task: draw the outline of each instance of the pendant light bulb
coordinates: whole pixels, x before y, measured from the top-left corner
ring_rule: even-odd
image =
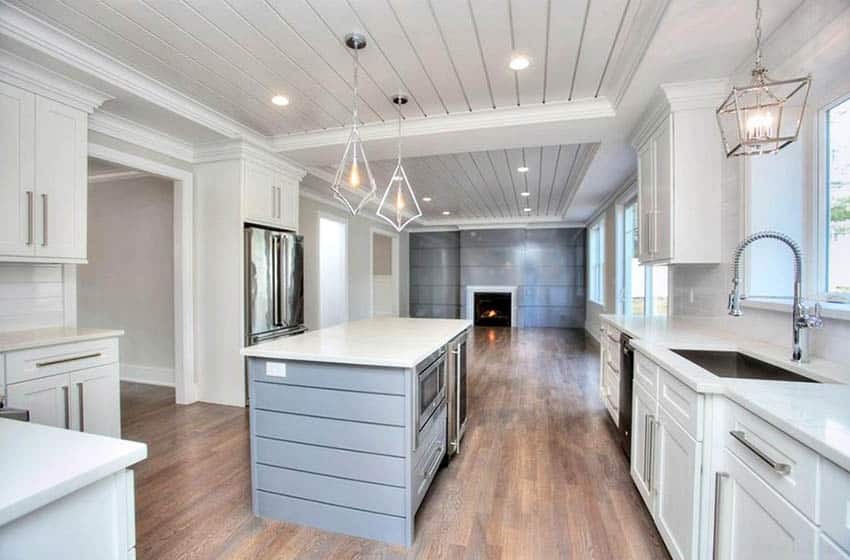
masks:
[[[392,225],[397,231],[401,231],[412,221],[422,215],[420,207],[402,164],[401,149],[401,124],[402,120],[401,105],[407,103],[407,97],[400,94],[392,98],[398,109],[398,153],[396,167],[391,175],[376,214]]]
[[[352,164],[350,168],[348,179],[349,185],[353,188],[360,188],[361,184],[360,174],[355,154],[352,160]]]

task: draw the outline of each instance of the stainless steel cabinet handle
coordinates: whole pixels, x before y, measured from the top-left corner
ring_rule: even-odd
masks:
[[[791,465],[779,462],[773,459],[763,451],[756,446],[746,438],[746,432],[739,430],[733,430],[728,433],[760,459],[771,467],[771,469],[780,474],[787,475],[791,473]]]
[[[70,396],[70,386],[63,386],[62,388],[64,395],[65,404],[64,415],[64,421],[66,429],[70,429],[70,411],[71,407]]]
[[[444,448],[442,443],[440,443],[431,459],[428,461],[426,469],[423,470],[422,474],[424,479],[428,479],[435,472],[436,468],[439,464],[439,460],[441,457]]]
[[[724,479],[728,478],[729,474],[722,472],[716,472],[715,477],[714,515],[713,541],[712,544],[712,558],[715,560],[719,560],[719,544],[720,522],[720,513],[722,501],[721,493],[722,489],[722,483]]]
[[[653,417],[653,421],[651,423],[651,445],[650,476],[650,492],[653,493],[657,492],[657,488],[655,488],[654,472],[655,460],[654,454],[656,445],[656,440],[657,430],[660,426],[660,420],[658,420]]]
[[[101,352],[92,353],[65,358],[63,358],[41,362],[36,362],[36,367],[45,367],[58,364],[102,356]]]
[[[27,199],[27,240],[26,245],[32,245],[33,241],[33,237],[34,225],[33,220],[34,208],[33,191],[26,191]]]
[[[42,233],[42,241],[41,245],[45,247],[48,243],[48,196],[46,193],[42,193],[41,197],[42,197],[43,212],[42,221],[43,230]]]
[[[81,382],[77,383],[78,393],[79,419],[80,417],[80,431],[85,431],[85,425],[84,402],[84,384]]]
[[[644,425],[644,466],[644,477],[648,487],[650,483],[649,457],[651,452],[649,446],[650,440],[651,426],[650,422],[651,422],[652,415],[646,415]]]
[[[644,454],[648,462],[648,467],[646,470],[646,479],[648,488],[651,494],[653,491],[654,447],[655,433],[655,415],[647,415],[646,419],[648,423],[648,429],[645,440],[645,445],[648,443],[649,451]]]

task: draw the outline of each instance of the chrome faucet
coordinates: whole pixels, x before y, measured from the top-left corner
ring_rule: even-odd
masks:
[[[744,239],[737,247],[734,253],[732,287],[728,300],[728,314],[737,317],[742,315],[740,303],[745,297],[740,294],[740,263],[744,250],[752,243],[761,239],[775,239],[784,243],[792,250],[794,258],[795,272],[792,318],[793,328],[793,345],[792,362],[809,362],[809,328],[822,328],[821,307],[818,302],[813,306],[809,306],[802,298],[801,280],[802,276],[802,259],[800,247],[795,241],[785,234],[774,231],[761,231],[753,234]]]

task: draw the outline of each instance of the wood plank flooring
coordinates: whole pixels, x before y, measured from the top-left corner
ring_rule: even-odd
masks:
[[[629,477],[627,460],[617,445],[613,428],[598,395],[598,351],[581,330],[476,328],[470,348],[469,400],[470,420],[460,455],[439,473],[417,517],[415,544],[411,549],[255,518],[251,510],[247,413],[244,409],[206,404],[176,407],[171,389],[122,382],[122,437],[148,443],[150,457],[136,467],[137,553],[138,560],[181,558],[365,558],[636,559],[669,558],[651,519]]]

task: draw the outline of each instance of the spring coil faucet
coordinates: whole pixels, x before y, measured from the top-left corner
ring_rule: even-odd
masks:
[[[818,302],[811,308],[803,301],[801,285],[802,273],[802,254],[799,245],[790,237],[780,232],[774,231],[763,231],[752,234],[741,241],[734,252],[733,267],[732,289],[728,298],[728,314],[737,318],[742,315],[740,303],[745,297],[740,294],[740,263],[745,249],[754,242],[763,239],[775,239],[786,244],[793,252],[795,272],[792,318],[793,328],[793,342],[792,361],[802,363],[809,361],[809,351],[808,328],[820,328],[824,325],[821,316],[821,307]]]

